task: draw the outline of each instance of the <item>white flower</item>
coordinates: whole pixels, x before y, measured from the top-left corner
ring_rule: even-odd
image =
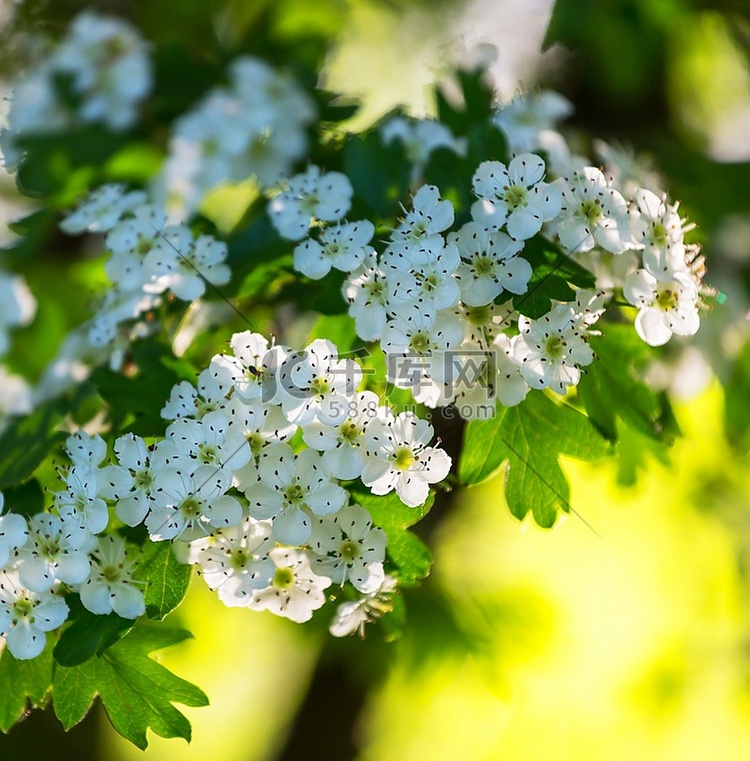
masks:
[[[551,91],[542,91],[520,95],[498,111],[494,118],[494,122],[503,132],[508,142],[509,149],[513,152],[533,151],[539,146],[539,132],[555,129],[559,121],[571,115],[573,111],[572,104],[558,93]]]
[[[636,191],[635,199],[640,213],[636,229],[643,245],[643,259],[645,268],[659,278],[666,279],[674,272],[686,272],[686,247],[684,239],[685,233],[695,228],[695,224],[688,224],[678,214],[679,203],[668,205],[665,193],[661,198],[651,191],[641,188]]]
[[[329,273],[332,267],[341,271],[350,272],[356,269],[365,258],[367,247],[374,233],[374,226],[369,220],[363,220],[356,222],[341,224],[327,228],[320,233],[319,241],[309,238],[294,248],[294,268],[311,279],[320,279]]]
[[[114,448],[119,464],[105,466],[100,472],[99,478],[101,495],[108,499],[116,500],[115,511],[116,516],[127,525],[133,527],[143,522],[153,503],[152,491],[154,487],[155,474],[152,461],[162,459],[159,453],[165,449],[165,442],[159,442],[151,452],[143,439],[130,433],[116,439]]]
[[[558,219],[557,232],[562,244],[568,252],[586,252],[598,246],[617,255],[627,250],[642,247],[633,237],[631,227],[632,222],[626,202],[620,193],[609,185],[601,170],[586,166],[582,171],[575,172],[569,179],[555,181],[563,196],[562,210]]]
[[[202,576],[210,588],[217,591],[222,602],[229,607],[249,606],[254,591],[268,587],[272,582],[275,571],[275,565],[268,555],[275,545],[269,522],[256,520],[248,517],[238,526],[217,531],[205,538],[190,542],[189,563],[200,565]]]
[[[272,583],[265,589],[255,592],[250,607],[256,610],[268,610],[273,613],[299,623],[309,620],[314,612],[325,603],[326,598],[323,590],[330,586],[331,582],[330,578],[318,576],[311,571],[308,556],[302,551],[278,547],[270,551],[269,556],[276,566]]]
[[[354,360],[339,360],[336,345],[325,339],[315,339],[304,351],[288,355],[280,367],[279,381],[284,394],[280,404],[288,420],[302,426],[316,419],[330,425],[335,425],[346,417],[348,402],[354,395],[362,379],[362,370]]]
[[[384,579],[383,564],[387,539],[385,533],[381,528],[373,526],[372,518],[366,510],[358,505],[352,505],[331,516],[316,519],[308,543],[317,556],[310,565],[316,574],[329,577],[333,582],[342,586],[347,580],[360,592],[369,593],[379,588]]]
[[[380,495],[388,494],[395,489],[398,496],[407,506],[414,507],[424,504],[429,494],[429,484],[439,482],[447,476],[450,469],[451,459],[442,449],[428,446],[433,436],[433,429],[427,421],[418,419],[412,412],[403,412],[394,418],[373,420],[364,435],[369,456],[365,463],[361,477],[364,484],[370,488],[373,494]]]
[[[217,529],[238,525],[242,518],[242,507],[236,499],[224,493],[230,485],[225,472],[214,467],[204,465],[191,472],[171,467],[157,473],[152,492],[154,504],[145,521],[152,541],[177,539],[188,541],[206,536]]]
[[[295,454],[289,444],[282,443],[266,447],[261,455],[258,467],[258,481],[245,490],[252,516],[261,519],[273,518],[273,530],[277,541],[291,545],[300,545],[308,540],[311,529],[310,514],[319,516],[336,512],[346,504],[349,494],[334,481],[324,467],[319,453],[308,449]]]
[[[547,314],[537,320],[532,320],[523,315],[519,316],[518,325],[520,334],[513,339],[512,355],[519,364],[521,373],[531,387],[539,389],[548,387],[560,395],[566,394],[567,387],[577,385],[580,379],[580,366],[590,364],[594,358],[593,351],[586,340],[587,327],[582,321],[581,315],[571,306],[562,304],[555,307]]]
[[[521,374],[519,366],[512,355],[510,338],[505,333],[499,333],[487,348],[483,349],[477,344],[466,342],[455,351],[453,361],[457,367],[450,390],[451,394],[450,400],[464,419],[485,419],[494,416],[497,400],[505,407],[515,406],[525,399],[530,387]]]
[[[339,605],[334,618],[329,628],[330,633],[336,637],[348,636],[357,632],[360,637],[364,637],[364,628],[367,623],[371,623],[393,609],[392,597],[397,587],[397,580],[391,576],[385,576],[380,586],[375,590],[357,600],[345,602]]]
[[[46,632],[51,631],[61,626],[68,616],[69,608],[63,599],[50,591],[35,593],[25,588],[20,582],[17,572],[5,570],[0,572],[0,636],[4,636],[9,652],[18,660],[28,660],[36,657],[44,650],[46,643]]]
[[[151,87],[151,68],[144,43],[136,29],[123,20],[101,16],[88,9],[75,18],[63,43],[54,55],[54,67],[72,77],[72,89],[82,97],[78,115],[85,121],[101,121],[113,129],[120,130],[128,127],[136,121],[138,103],[146,96]]]
[[[79,468],[81,472],[88,470],[95,471],[104,459],[107,451],[106,443],[98,434],[93,436],[80,429],[66,439],[66,450],[74,466]]]
[[[2,510],[4,505],[4,495],[0,492],[0,569],[9,564],[14,553],[18,549],[24,546],[28,538],[28,529],[26,519],[22,515],[11,513],[2,514]]]
[[[154,308],[159,302],[158,296],[138,290],[123,292],[116,286],[106,292],[101,306],[98,312],[88,324],[87,337],[91,346],[99,348],[113,345],[117,348],[117,342],[123,337],[123,330],[121,324],[137,318],[142,314]],[[124,330],[126,337],[131,334],[131,330]],[[134,328],[133,333],[138,333]]]
[[[412,388],[420,385],[423,379],[436,376],[438,380],[443,380],[437,373],[442,364],[441,358],[443,353],[460,345],[464,336],[464,326],[455,314],[441,311],[433,321],[432,316],[414,308],[410,314],[398,315],[386,325],[380,345],[387,355],[387,364],[388,380],[400,388]]]
[[[267,188],[289,175],[296,161],[303,157],[307,149],[306,125],[315,120],[316,110],[311,99],[290,76],[273,70],[266,62],[245,55],[234,60],[230,68],[230,86],[212,89],[194,109],[176,120],[170,140],[168,157],[163,171],[156,183],[170,207],[172,219],[184,219],[199,206],[205,193],[212,188],[228,181],[243,181],[253,177],[262,188]]]
[[[125,215],[146,203],[146,194],[141,191],[125,192],[125,185],[110,183],[98,187],[85,199],[60,224],[60,228],[66,233],[71,235],[81,233],[85,231],[94,232],[106,232],[112,229],[120,220]]]
[[[85,467],[76,466],[70,469],[66,477],[65,489],[55,494],[55,503],[60,516],[71,521],[92,534],[99,534],[105,529],[109,521],[109,512],[106,504],[99,494],[98,474]]]
[[[240,433],[248,445],[252,454],[252,458],[246,466],[240,467],[232,466],[236,480],[245,472],[249,473],[253,472],[255,461],[259,458],[266,446],[271,444],[284,442],[291,438],[298,430],[297,425],[288,421],[281,408],[277,406],[257,403],[250,405],[245,404],[238,399],[234,399],[227,412],[230,429]]]
[[[364,432],[369,421],[378,415],[379,399],[371,390],[359,393],[346,404],[345,419],[336,426],[327,425],[316,420],[305,426],[303,430],[303,440],[311,448],[323,452],[322,464],[335,477],[344,480],[351,480],[359,477],[364,464],[363,445]]]
[[[221,411],[215,411],[207,414],[200,420],[181,418],[173,422],[166,430],[165,438],[173,444],[176,456],[173,465],[179,467],[184,464],[188,470],[196,466],[211,466],[218,470],[224,470],[230,473],[233,469],[241,467],[248,463],[251,457],[251,450],[243,433],[235,427],[230,427],[228,417]]]
[[[464,262],[457,270],[456,277],[460,285],[461,299],[467,306],[487,306],[504,290],[517,294],[526,293],[532,272],[531,265],[524,258],[516,255],[523,249],[523,241],[515,241],[503,232],[489,232],[476,222],[469,222],[451,236],[451,240],[455,243]]]
[[[441,199],[438,187],[430,185],[424,185],[417,190],[412,200],[412,208],[392,233],[389,250],[400,255],[399,259],[403,262],[403,269],[408,270],[412,264],[421,265],[430,257],[428,240],[433,236],[440,234],[452,225],[455,217],[454,208],[450,201]],[[422,256],[418,255],[422,251]]]
[[[404,269],[400,260],[401,253],[391,252],[384,257],[388,287],[388,311],[396,315],[406,306],[414,307],[428,314],[434,319],[438,310],[450,309],[458,303],[460,296],[460,288],[453,276],[461,264],[457,247],[451,243],[446,244],[441,236],[431,236],[417,250],[409,269]]]
[[[623,291],[628,301],[639,308],[635,323],[636,331],[641,339],[651,346],[660,346],[668,342],[672,335],[688,336],[696,333],[700,325],[698,312],[699,298],[698,289],[690,274],[682,272],[671,272],[659,279],[646,270],[641,269],[626,276]]]
[[[97,547],[90,553],[93,562],[90,576],[79,588],[80,599],[85,608],[96,615],[106,615],[113,612],[125,619],[135,619],[145,613],[145,602],[143,593],[132,579],[133,571],[133,562],[128,556],[125,541],[118,537],[108,535],[99,538]]]
[[[213,285],[224,285],[229,282],[231,275],[230,269],[225,263],[227,252],[227,244],[205,234],[194,239],[189,229],[183,226],[174,226],[165,229],[156,241],[154,248],[149,251],[145,258],[145,265],[159,284],[159,291],[167,288],[179,298],[186,301],[190,301],[200,298],[205,292],[207,282]]]
[[[152,269],[147,263],[147,255],[157,246],[165,221],[165,216],[162,208],[152,205],[135,208],[134,216],[118,222],[108,233],[105,240],[107,248],[112,252],[112,256],[105,264],[105,269],[111,281],[124,291],[140,290],[148,285],[151,292],[158,292],[165,289],[155,284]]]
[[[534,236],[540,231],[544,222],[551,220],[560,213],[562,202],[561,192],[554,186],[543,181],[546,167],[544,161],[535,154],[524,153],[511,160],[509,167],[498,161],[486,161],[480,164],[472,179],[474,192],[480,200],[472,206],[472,218],[490,231],[497,231],[506,224],[508,235],[517,240],[525,240]]]
[[[19,562],[18,569],[20,581],[28,589],[35,592],[43,592],[49,589],[58,581],[73,585],[84,582],[90,573],[90,564],[84,543],[88,535],[76,523],[51,514],[36,514],[29,519],[29,540],[19,552],[18,558]]]
[[[349,315],[354,318],[357,335],[367,341],[376,341],[380,339],[385,326],[387,314],[386,307],[388,296],[388,290],[385,272],[378,264],[376,257],[372,255],[368,255],[357,270],[355,270],[345,282],[342,291],[345,298],[349,303]]]
[[[256,402],[272,403],[276,401],[281,393],[278,383],[279,368],[290,353],[288,348],[280,345],[270,346],[268,340],[260,334],[248,331],[233,334],[230,343],[235,356],[217,355],[212,360],[212,365],[221,364],[228,369],[230,380],[239,399],[248,404]]]
[[[323,222],[336,222],[343,218],[350,208],[353,191],[349,178],[338,172],[322,173],[319,167],[313,165],[303,174],[297,175],[289,180],[287,189],[272,199],[269,205],[269,214],[272,223],[281,236],[294,241],[300,240],[306,236],[311,225]]]

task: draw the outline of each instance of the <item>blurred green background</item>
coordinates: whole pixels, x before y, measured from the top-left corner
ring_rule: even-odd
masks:
[[[627,428],[617,460],[594,467],[567,463],[576,514],[550,532],[519,524],[507,514],[500,481],[452,495],[450,510],[434,519],[427,532],[436,559],[433,573],[422,587],[405,593],[409,621],[403,639],[387,645],[375,630],[364,640],[333,641],[326,633],[246,611],[226,609],[198,582],[173,621],[193,631],[196,639],[163,655],[166,665],[207,691],[210,707],[185,710],[193,725],[193,744],[153,737],[146,756],[157,761],[212,758],[227,761],[358,759],[366,761],[532,760],[743,761],[750,757],[750,688],[748,574],[750,557],[750,481],[743,434],[750,397],[747,318],[750,242],[750,8],[745,0],[560,0],[553,9],[550,0],[380,1],[123,0],[107,3],[23,2],[16,25],[5,28],[0,63],[7,74],[27,55],[22,30],[57,29],[80,8],[92,6],[133,18],[149,38],[191,50],[197,68],[177,83],[176,103],[197,98],[206,82],[201,64],[248,50],[310,67],[323,66],[321,84],[364,102],[352,127],[361,128],[402,102],[419,115],[433,109],[429,86],[462,60],[490,60],[501,101],[538,82],[557,88],[576,104],[573,128],[648,153],[690,219],[698,223],[712,284],[723,294],[697,339],[716,377],[701,383],[703,363],[684,365],[681,392],[703,390],[676,410],[685,435],[664,462]],[[127,761],[143,755],[116,735],[98,711],[65,736],[49,711],[31,715],[0,742],[0,758]],[[65,316],[62,303],[56,337],[81,316]]]

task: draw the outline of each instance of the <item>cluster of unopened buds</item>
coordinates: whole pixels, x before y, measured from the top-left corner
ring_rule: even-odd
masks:
[[[352,633],[385,608],[397,582],[384,571],[387,537],[356,499],[357,488],[379,496],[395,492],[408,507],[425,504],[432,484],[446,478],[452,461],[442,449],[431,445],[434,430],[410,411],[396,414],[371,391],[359,391],[363,371],[353,359],[340,359],[333,343],[318,338],[301,352],[268,343],[264,336],[246,331],[232,336],[233,355],[218,354],[199,376],[197,388],[184,381],[176,385],[161,415],[170,422],[162,439],[151,444],[129,433],[114,441],[114,461],[106,464],[107,448],[103,439],[80,432],[67,438],[67,451],[71,464],[49,510],[28,519],[10,512],[0,517],[0,632],[15,658],[33,658],[44,650],[46,632],[61,626],[69,611],[63,593],[77,592],[86,610],[134,619],[145,612],[142,584],[138,578],[138,549],[121,538],[117,528],[144,525],[150,541],[179,544],[178,557],[199,567],[204,579],[226,605],[269,611],[297,622],[306,621],[326,602],[326,588],[348,584],[354,596],[339,609],[331,631],[338,635]]]

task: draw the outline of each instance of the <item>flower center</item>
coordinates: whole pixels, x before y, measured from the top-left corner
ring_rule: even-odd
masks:
[[[186,518],[198,518],[201,514],[201,503],[196,499],[191,497],[184,501],[181,507],[181,511]]]
[[[679,294],[677,290],[673,288],[671,283],[660,286],[660,287],[656,295],[656,304],[662,311],[668,311],[676,308],[679,300]]]
[[[653,225],[651,237],[652,243],[657,246],[662,247],[666,246],[668,243],[668,233],[666,228],[662,223],[658,222]]]
[[[337,241],[332,241],[326,246],[325,250],[328,256],[334,257],[343,251],[343,246]]]
[[[246,438],[250,446],[253,456],[259,457],[262,451],[265,441],[262,435],[258,432],[252,432],[247,435]]]
[[[18,622],[19,620],[26,619],[31,623],[33,623],[33,618],[32,613],[35,606],[33,602],[27,598],[24,597],[17,600],[13,603],[13,618],[14,622]]]
[[[273,581],[272,583],[274,587],[282,589],[288,589],[294,585],[295,576],[292,569],[288,567],[277,568],[275,572]]]
[[[230,558],[230,564],[233,569],[240,570],[244,568],[250,558],[244,549],[240,548],[232,551]]]
[[[323,396],[327,394],[331,391],[331,383],[323,376],[317,376],[311,381],[310,388],[311,392],[315,395]]]
[[[343,558],[348,561],[353,561],[359,557],[359,548],[356,542],[348,540],[343,542],[340,548],[340,552]]]
[[[410,338],[410,347],[416,354],[424,354],[430,351],[431,342],[429,335],[421,332],[417,332]]]
[[[219,461],[218,453],[215,447],[202,442],[198,444],[198,460],[205,464],[211,464]]]
[[[410,448],[406,446],[401,446],[396,451],[394,455],[394,464],[396,469],[403,471],[407,470],[415,463],[416,459],[414,454]]]
[[[466,311],[466,316],[470,324],[477,326],[482,326],[488,324],[491,319],[491,312],[488,306],[482,306],[480,307],[469,307]]]
[[[47,536],[45,536],[43,541],[40,544],[40,553],[47,558],[55,558],[60,551],[59,543],[57,539]]]
[[[504,189],[504,200],[511,208],[515,209],[519,207],[525,207],[527,204],[527,191],[523,186],[513,185]]]
[[[547,338],[545,342],[545,352],[548,357],[552,359],[560,359],[564,352],[566,344],[560,335],[552,335]]]
[[[137,488],[145,490],[149,490],[153,484],[153,476],[150,471],[146,470],[135,472],[134,481]]]
[[[136,246],[136,251],[140,256],[144,256],[150,252],[153,247],[153,240],[145,237],[140,237]]]
[[[581,206],[581,214],[591,225],[595,225],[599,221],[602,216],[601,201],[597,198],[584,201]]]
[[[300,200],[300,205],[303,212],[310,215],[311,217],[314,216],[316,210],[319,202],[316,194],[311,194],[304,197]]]
[[[294,505],[304,503],[306,491],[298,482],[289,486],[284,491],[284,498],[289,504]]]
[[[110,564],[103,567],[100,572],[102,577],[111,583],[116,582],[120,580],[122,575],[121,571],[123,566],[119,566],[112,564]]]
[[[494,260],[485,254],[479,254],[474,261],[474,267],[476,275],[480,277],[485,277],[492,276],[494,271]]]
[[[346,421],[339,426],[340,438],[350,444],[356,444],[361,432],[358,426],[353,421]]]

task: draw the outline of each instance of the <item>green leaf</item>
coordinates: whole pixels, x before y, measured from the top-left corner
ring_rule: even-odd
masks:
[[[376,216],[387,218],[398,215],[400,210],[399,203],[403,198],[408,187],[410,178],[410,167],[405,155],[404,148],[398,140],[388,146],[384,145],[378,133],[374,131],[362,136],[352,136],[344,145],[344,171],[350,178],[355,194],[365,202]]]
[[[432,563],[432,556],[429,550],[419,538],[406,529],[421,520],[429,511],[434,500],[432,492],[425,505],[413,508],[406,506],[398,497],[395,492],[384,496],[377,496],[367,492],[353,491],[353,500],[367,510],[373,518],[374,523],[382,528],[388,537],[387,551],[390,558],[399,568],[399,579],[402,585],[410,585],[427,576]]]
[[[661,404],[657,395],[635,376],[637,368],[643,367],[650,357],[651,351],[638,337],[631,325],[607,325],[606,336],[595,336],[589,339],[598,359],[587,367],[579,385],[579,393],[590,419],[609,440],[616,441],[619,435],[616,420],[620,420],[640,433],[656,441],[670,441],[675,430],[669,419],[672,413]]]
[[[464,135],[468,133],[472,126],[488,120],[493,112],[494,89],[485,70],[480,67],[473,70],[460,69],[456,72],[463,96],[463,104],[455,105],[448,100],[439,89],[436,93],[436,97],[438,109],[438,118],[448,126],[457,135]]]
[[[535,285],[530,280],[530,287],[526,294],[513,296],[513,308],[518,312],[532,319],[539,319],[548,313],[552,307],[552,303],[550,297],[545,294],[542,289]]]
[[[274,295],[288,282],[298,280],[291,271],[293,264],[293,258],[289,253],[268,262],[262,262],[255,266],[246,276],[242,282],[236,294],[237,297],[250,298],[266,301],[269,295]]]
[[[149,727],[158,735],[165,738],[180,737],[190,741],[191,727],[184,715],[174,707],[173,702],[195,707],[209,704],[206,695],[197,687],[175,675],[149,657],[149,653],[175,644],[192,635],[182,630],[145,627],[133,629],[129,634],[98,657],[93,658],[78,666],[70,668],[59,666],[55,674],[53,691],[55,712],[67,731],[83,719],[96,696],[100,697],[109,718],[116,730],[140,749],[145,749],[148,744],[146,732]]]
[[[507,456],[507,450],[503,437],[503,422],[509,408],[497,406],[495,416],[486,420],[472,420],[466,425],[458,470],[459,481],[467,485],[478,484],[492,477]]]
[[[44,493],[40,484],[35,478],[25,483],[8,488],[4,490],[5,502],[6,509],[12,512],[24,515],[28,517],[36,514],[42,512],[44,505]]]
[[[324,315],[317,319],[308,337],[308,343],[319,338],[332,340],[338,348],[338,352],[341,357],[353,350],[356,344],[363,345],[356,335],[355,322],[348,314]]]
[[[610,445],[591,423],[587,417],[568,405],[555,403],[543,394],[532,392],[521,404],[508,409],[502,417],[487,421],[472,421],[466,427],[463,454],[458,477],[466,484],[480,483],[493,475],[507,459],[506,498],[511,513],[520,520],[531,510],[535,520],[540,526],[549,527],[553,525],[560,511],[569,512],[569,485],[558,463],[558,456],[562,454],[584,460],[595,460],[610,453]]]
[[[64,629],[53,651],[54,658],[61,666],[70,667],[80,665],[96,655],[100,655],[109,647],[115,644],[133,628],[135,621],[119,617],[115,612],[107,615],[96,615],[84,608],[77,595],[70,595],[67,599],[71,609],[70,619],[72,623]]]
[[[181,603],[187,593],[192,573],[192,566],[181,563],[177,560],[170,542],[146,542],[134,574],[135,579],[146,582],[146,587],[144,593],[147,617],[154,620],[161,620],[165,617]]]
[[[53,661],[52,652],[55,638],[49,636],[46,648],[38,657],[30,660],[16,660],[6,648],[0,656],[0,729],[5,734],[24,714],[30,708],[43,708],[48,702],[51,696],[53,677]]]
[[[134,362],[139,372],[130,378],[104,367],[97,368],[92,374],[91,378],[102,398],[110,405],[114,427],[122,431],[126,430],[138,435],[147,436],[164,434],[164,422],[159,413],[168,398],[173,386],[182,380],[183,372],[175,370],[177,360],[170,348],[152,339],[133,344],[131,348]],[[128,412],[134,415],[136,420],[126,425],[122,424]]]
[[[55,430],[62,417],[62,405],[58,402],[53,402],[40,407],[29,416],[14,423],[0,436],[0,490],[28,480],[40,464],[59,443],[67,437],[66,433]]]
[[[532,265],[533,270],[526,293],[513,296],[513,308],[532,319],[539,319],[551,309],[552,299],[564,302],[575,301],[575,292],[568,283],[572,283],[581,288],[595,288],[595,276],[561,252],[552,244],[539,238],[533,238],[526,243],[521,255]]]

